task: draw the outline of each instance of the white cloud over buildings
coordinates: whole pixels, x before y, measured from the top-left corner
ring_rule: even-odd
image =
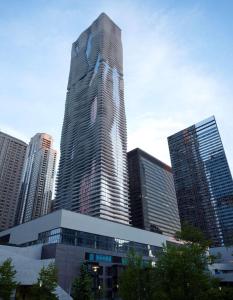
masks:
[[[153,7],[136,1],[96,1],[96,5],[89,5],[87,1],[64,1],[47,3],[42,11],[34,11],[34,15],[26,19],[10,20],[5,28],[1,25],[0,34],[4,45],[9,44],[16,52],[9,53],[9,60],[3,62],[0,72],[0,78],[3,84],[3,88],[0,92],[0,101],[4,101],[0,114],[2,130],[9,130],[19,136],[24,136],[28,139],[37,132],[47,132],[54,136],[56,148],[59,148],[59,144],[65,104],[66,87],[68,79],[69,65],[71,44],[88,25],[104,10],[122,29],[124,56],[125,96],[128,130],[128,141],[129,149],[139,147],[169,164],[167,140],[168,136],[211,115],[215,115],[218,123],[226,152],[231,167],[233,170],[233,157],[232,153],[233,125],[231,114],[233,110],[232,89],[220,74],[211,68],[211,59],[209,62],[197,55],[208,42],[192,32],[199,21],[206,17],[200,7],[195,5],[190,8],[181,9],[175,8],[169,9],[163,7],[159,1],[155,3]],[[187,30],[193,37],[187,36]],[[0,52],[5,51],[4,46]],[[14,60],[14,55],[19,56]]]

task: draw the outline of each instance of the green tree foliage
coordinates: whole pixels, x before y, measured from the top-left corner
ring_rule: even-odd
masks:
[[[155,270],[157,297],[162,297],[167,300],[202,300],[204,295],[213,287],[217,286],[216,280],[212,278],[207,269],[209,260],[203,247],[196,243],[192,244],[191,243],[178,246],[171,245],[163,247],[163,253],[159,255]]]
[[[194,227],[188,223],[184,223],[182,226],[182,230],[180,232],[176,232],[175,237],[178,240],[185,241],[186,245],[194,245],[194,244],[198,245],[200,250],[202,249],[206,256],[207,255],[207,262],[209,264],[213,263],[219,256],[208,255],[207,254],[208,250],[208,249],[211,245],[211,241],[210,241],[206,239],[204,234],[198,228]]]
[[[207,266],[213,262],[213,257],[208,255],[208,248],[209,242],[205,240],[204,235],[197,229],[190,226],[184,226],[181,233],[177,233],[177,238],[184,240],[185,242],[178,245],[172,244],[164,245],[163,250],[157,256],[156,267],[144,268],[141,258],[134,254],[130,254],[128,260],[129,262],[127,267],[122,273],[120,277],[120,294],[123,300],[186,300],[233,300],[233,288],[220,288],[219,281],[212,277]]]
[[[143,262],[141,257],[135,254],[135,252],[131,251],[128,256],[128,263],[126,268],[121,274],[119,284],[119,293],[123,300],[132,300],[136,299],[141,300],[148,300],[152,299],[153,289],[153,271],[151,265],[143,266]]]
[[[184,223],[183,225],[182,223],[182,230],[178,232],[176,232],[175,236],[177,240],[180,240],[185,241],[188,243],[196,243],[205,248],[209,247],[211,245],[211,241],[207,240],[205,236],[202,231],[201,232],[198,228],[194,227],[188,223]]]
[[[179,245],[167,245],[163,247],[163,251],[158,256],[155,270],[156,286],[155,299],[174,300],[202,300],[209,299],[210,292],[215,293],[219,292],[217,280],[213,278],[208,270],[208,264],[213,263],[213,257],[208,255],[207,250],[210,244],[206,239],[202,232],[188,224],[183,224],[181,232],[176,233],[176,238],[185,242]]]
[[[80,276],[76,278],[75,279],[72,286],[72,293],[71,293],[74,300],[90,300],[94,299],[92,289],[92,278],[90,274],[86,265],[84,264],[83,264],[80,269]]]
[[[39,273],[38,280],[37,278],[37,283],[33,285],[31,289],[30,294],[32,300],[49,300],[58,299],[56,295],[54,294],[56,286],[57,286],[57,269],[54,264],[55,263],[51,263],[46,267],[42,267],[42,268]]]
[[[220,288],[216,288],[209,290],[204,299],[207,300],[233,300],[233,289],[229,287],[218,287]]]
[[[1,266],[0,264],[0,299],[6,300],[10,299],[12,293],[16,288],[18,284],[14,279],[16,274],[16,269],[15,271],[13,264],[12,266],[12,261],[9,257],[9,259],[5,260]]]

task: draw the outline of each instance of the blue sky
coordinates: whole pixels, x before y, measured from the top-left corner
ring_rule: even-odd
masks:
[[[59,151],[60,134],[62,126],[69,69],[71,44],[104,10],[119,26],[122,30],[124,57],[125,100],[128,129],[128,149],[139,147],[170,164],[166,137],[209,116],[215,115],[231,169],[233,170],[233,50],[233,20],[232,16],[233,1],[177,0],[130,1],[72,0],[35,0],[7,1],[1,0],[0,6],[0,129],[27,141],[37,132],[46,132],[54,136],[55,146]]]

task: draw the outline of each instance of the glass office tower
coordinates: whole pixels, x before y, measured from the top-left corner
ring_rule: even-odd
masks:
[[[45,133],[38,133],[32,137],[28,146],[25,158],[24,166],[22,174],[21,185],[16,220],[16,224],[20,224],[44,215],[50,212],[54,179],[55,168],[57,152],[52,148],[53,144],[53,140],[51,136]]]
[[[180,230],[180,221],[178,211],[177,202],[173,178],[172,170],[169,166],[152,156],[138,148],[137,148],[127,153],[128,160],[129,180],[130,203],[131,211],[132,225],[139,228],[171,236],[174,236],[175,232]]]
[[[215,119],[213,116],[205,120],[179,132],[169,137],[168,140],[174,177],[175,186],[181,222],[187,222],[201,229],[212,242],[215,246],[228,245],[233,243],[233,181]]]
[[[90,27],[81,34],[77,41],[73,43],[71,55],[71,63],[61,141],[61,155],[58,176],[55,209],[63,208],[74,211],[123,223],[129,224],[128,195],[128,182],[126,150],[127,145],[126,122],[124,103],[123,67],[122,54],[121,31],[106,14],[102,13],[93,23]]]

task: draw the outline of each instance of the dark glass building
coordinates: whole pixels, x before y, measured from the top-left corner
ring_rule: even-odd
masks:
[[[169,137],[168,140],[170,152],[177,198],[179,211],[181,222],[187,222],[203,231],[208,239],[212,240],[213,245],[219,246],[224,245],[228,245],[233,243],[233,181],[216,122],[214,116],[207,119],[181,131]]]
[[[176,231],[180,230],[180,223],[177,204],[172,171],[171,167],[162,162],[138,148],[137,148],[127,153],[128,160],[129,180],[130,202],[132,225],[136,227],[168,235],[173,236]]]
[[[129,223],[128,195],[127,148],[126,122],[124,101],[123,66],[121,34],[121,29],[103,12],[93,23],[90,27],[81,34],[77,41],[73,43],[71,55],[71,63],[61,141],[61,153],[57,184],[57,191],[54,209],[62,208],[127,224]]]

